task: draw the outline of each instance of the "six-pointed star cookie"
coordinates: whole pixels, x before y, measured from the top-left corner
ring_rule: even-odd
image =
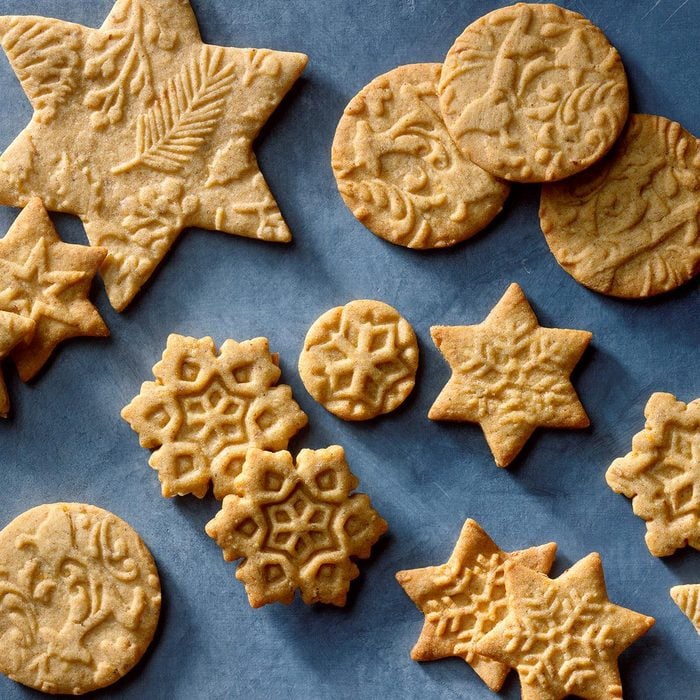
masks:
[[[33,194],[41,197],[49,209],[79,215],[91,242],[110,251],[102,270],[109,299],[118,311],[126,307],[185,227],[195,226],[271,241],[289,241],[290,234],[259,169],[251,146],[255,136],[306,65],[306,55],[255,49],[223,48],[202,43],[196,19],[187,0],[118,0],[102,27],[96,30],[54,19],[12,16],[0,18],[0,41],[35,111],[32,121],[0,159],[0,204],[23,206]]]
[[[78,336],[104,337],[110,334],[97,310],[87,298],[92,281],[106,255],[106,249],[68,244],[61,241],[40,199],[32,198],[0,243],[0,309],[32,319],[37,325],[31,341],[18,346],[11,352],[21,378],[26,382],[34,377],[48,359],[55,347],[64,340]]]
[[[7,356],[9,352],[21,342],[31,337],[35,330],[36,325],[32,319],[24,317],[18,314],[11,313],[4,311],[0,311],[0,360]],[[0,418],[6,418],[8,414],[10,405],[1,369],[0,372]]]
[[[438,326],[431,328],[432,338],[452,368],[452,377],[430,409],[429,418],[435,420],[449,420],[479,423],[499,467],[505,467],[513,460],[537,427],[558,428],[583,428],[589,426],[589,420],[569,379],[570,374],[589,343],[592,335],[589,331],[557,329],[541,327],[521,288],[513,283],[482,324],[471,326]]]
[[[554,579],[514,562],[507,562],[505,568],[505,582],[508,611],[506,618],[476,644],[477,652],[515,668],[521,679],[523,700],[560,700],[570,695],[591,700],[605,700],[623,697],[617,661],[619,655],[654,624],[654,619],[611,603],[608,599],[600,555],[593,553],[578,562],[558,578]]]
[[[500,689],[509,670],[508,666],[474,653],[475,644],[506,616],[504,566],[506,561],[516,561],[535,570],[548,574],[556,553],[556,543],[551,543],[511,553],[503,552],[474,520],[468,519],[465,523],[450,559],[443,565],[397,572],[396,578],[407,594],[425,616],[423,629],[411,653],[413,660],[428,661],[454,656],[463,658],[494,692]]]

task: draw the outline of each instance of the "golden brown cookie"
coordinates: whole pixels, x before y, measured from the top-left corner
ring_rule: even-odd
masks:
[[[631,453],[613,461],[606,474],[606,482],[616,492],[631,498],[634,513],[647,522],[646,544],[654,556],[666,556],[687,545],[700,550],[700,398],[685,405],[669,393],[653,393],[644,410],[646,420],[645,429],[633,436]]]
[[[407,398],[414,386],[419,357],[417,341],[411,326],[394,308],[381,302],[370,300],[358,300],[330,310],[317,319],[308,332],[299,361],[299,370],[303,383],[311,395],[329,411],[342,419],[354,421],[365,420],[393,411]]]
[[[556,554],[556,543],[551,543],[511,553],[503,552],[474,520],[468,519],[465,523],[450,559],[443,565],[403,571],[396,574],[398,582],[425,617],[423,629],[410,655],[415,661],[428,661],[454,656],[463,658],[495,693],[501,688],[509,669],[506,665],[475,653],[474,648],[477,642],[505,617],[507,611],[504,578],[504,566],[507,561],[515,561],[545,574],[549,572]]]
[[[348,104],[337,128],[332,151],[332,163],[339,190],[345,202],[356,217],[375,234],[393,243],[411,248],[441,248],[465,240],[484,228],[501,210],[509,191],[507,184],[494,178],[462,155],[446,129],[436,94],[442,65],[425,63],[401,66],[373,80]]]
[[[505,564],[505,583],[508,612],[506,618],[476,644],[477,652],[515,669],[520,677],[523,700],[560,700],[571,695],[583,698],[622,699],[622,688],[617,662],[618,656],[654,624],[654,619],[611,603],[608,599],[600,555],[593,553],[581,560],[555,580],[512,561]]]
[[[251,606],[257,608],[272,602],[291,603],[298,588],[305,604],[318,602],[344,606],[350,582],[360,574],[351,557],[368,558],[373,545],[387,529],[387,524],[372,507],[367,494],[351,494],[359,482],[349,469],[341,446],[332,446],[321,450],[302,450],[297,457],[296,465],[287,451],[273,453],[250,448],[240,474],[235,480],[235,494],[224,497],[221,511],[206,525],[206,532],[222,548],[225,561],[243,558],[236,571],[236,577],[243,582]]]
[[[11,350],[23,341],[30,339],[35,330],[36,326],[35,322],[30,318],[0,310],[0,360],[6,357]],[[9,412],[10,404],[1,369],[0,370],[0,418],[6,418]]]
[[[233,480],[239,473],[249,447],[276,450],[285,449],[291,437],[307,424],[307,417],[294,400],[289,385],[276,385],[281,375],[277,356],[270,353],[267,339],[259,338],[239,343],[230,339],[224,342],[218,355],[213,340],[209,337],[198,339],[171,334],[161,360],[152,370],[157,381],[143,383],[140,394],[120,413],[138,435],[142,447],[156,450],[149,459],[149,464],[158,471],[163,497],[190,494],[203,498],[212,482],[215,497],[219,499],[234,491]]]
[[[440,104],[446,125],[454,139],[468,157],[493,175],[518,182],[546,182],[568,177],[590,166],[608,151],[624,126],[628,111],[628,85],[621,59],[601,30],[579,14],[551,4],[519,4],[494,10],[468,26],[446,56],[439,86]]]
[[[32,379],[44,365],[57,345],[67,339],[78,336],[104,337],[109,335],[109,331],[97,310],[88,299],[92,281],[107,253],[106,249],[68,244],[61,241],[41,201],[37,198],[31,198],[0,243],[0,310],[19,314],[34,321],[36,328],[30,341],[16,347],[12,354],[20,376],[25,381]]]
[[[676,123],[662,117],[632,114],[624,131],[611,153],[589,170],[563,182],[543,187],[540,206],[540,223],[549,247],[561,266],[579,282],[596,291],[613,296],[630,298],[647,297],[674,289],[690,279],[700,271],[700,141]]]
[[[0,532],[0,608],[2,612],[0,628],[0,671],[19,683],[52,694],[83,694],[115,683],[138,662],[151,642],[158,623],[161,600],[160,582],[153,558],[137,533],[123,520],[96,506],[72,503],[57,503],[38,506],[18,516]]]
[[[586,428],[589,420],[568,377],[591,340],[591,332],[541,327],[521,288],[513,283],[482,324],[471,326],[436,326],[431,328],[432,338],[452,369],[452,377],[429,411],[429,419],[473,422],[480,424],[498,466],[505,467],[514,459],[537,427],[556,428]]]
[[[671,597],[683,613],[692,623],[699,635],[700,633],[700,584],[677,585],[670,589],[670,593]]]
[[[109,299],[117,310],[124,309],[151,275],[183,228],[194,226],[270,241],[289,241],[290,233],[259,169],[251,146],[254,138],[307,64],[306,55],[258,49],[225,48],[202,43],[195,16],[187,0],[118,0],[101,28],[95,29],[45,17],[0,17],[0,42],[34,109],[34,119],[0,158],[0,204],[23,206],[33,194],[41,197],[49,209],[77,215],[83,221],[90,242],[109,251],[102,270]]]

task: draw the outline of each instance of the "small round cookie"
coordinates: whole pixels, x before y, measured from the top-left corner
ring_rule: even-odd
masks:
[[[425,63],[401,66],[373,80],[347,106],[337,128],[332,150],[332,165],[341,196],[356,218],[378,236],[394,244],[420,249],[443,248],[465,240],[484,228],[501,210],[509,192],[509,186],[491,176],[464,156],[450,136],[440,113],[437,90],[442,65]]]
[[[678,124],[663,117],[647,115],[632,115],[622,136],[611,153],[594,167],[569,180],[543,187],[540,206],[540,223],[550,249],[561,266],[579,282],[596,291],[616,297],[641,298],[665,292],[680,286],[700,271],[700,141]]]
[[[0,532],[0,671],[19,683],[52,694],[82,694],[107,686],[121,678],[139,661],[152,639],[158,622],[161,598],[159,577],[152,557],[137,533],[125,522],[112,514],[95,506],[71,503],[57,503],[38,506],[18,516]]]
[[[568,177],[590,166],[604,155],[614,143],[624,125],[628,111],[628,85],[621,59],[601,30],[579,14],[551,4],[520,4],[494,10],[468,26],[449,51],[444,64],[439,86],[440,104],[447,128],[464,153],[477,164],[495,176],[518,182],[548,182]]]
[[[299,370],[303,383],[311,395],[330,412],[343,419],[353,421],[365,420],[393,411],[405,400],[414,387],[419,355],[416,337],[410,324],[392,307],[381,302],[370,300],[358,300],[330,310],[321,316],[309,329],[299,361]]]

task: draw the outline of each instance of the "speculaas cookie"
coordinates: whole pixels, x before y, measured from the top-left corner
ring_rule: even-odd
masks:
[[[700,636],[700,584],[687,584],[675,586],[670,589],[670,595],[673,600],[686,617],[691,621]]]

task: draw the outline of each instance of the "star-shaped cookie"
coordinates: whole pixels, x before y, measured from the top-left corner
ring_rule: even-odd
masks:
[[[257,49],[226,48],[204,44],[188,0],[118,0],[99,30],[43,17],[0,17],[0,41],[34,109],[34,119],[0,158],[0,204],[23,206],[33,194],[41,197],[49,209],[77,215],[83,220],[89,241],[110,251],[101,270],[110,300],[116,309],[123,310],[148,278],[184,227],[195,226],[270,241],[288,241],[291,236],[259,169],[251,146],[255,136],[307,64],[306,55]]]
[[[590,422],[569,379],[570,374],[593,337],[589,331],[559,329],[542,327],[519,285],[513,283],[482,324],[471,326],[437,326],[431,328],[432,339],[452,368],[452,376],[429,411],[429,419],[472,422],[480,424],[498,467],[508,466],[522,448],[537,427],[556,428],[586,428]]]
[[[505,581],[508,615],[477,643],[475,651],[516,669],[520,677],[523,700],[560,700],[570,695],[590,700],[605,700],[623,697],[617,660],[619,655],[654,624],[654,619],[613,604],[608,599],[600,555],[593,553],[578,562],[556,580],[514,562],[508,562],[505,567]]]
[[[103,337],[110,334],[97,310],[88,299],[91,283],[106,255],[106,249],[64,243],[60,239],[41,201],[37,198],[31,198],[0,243],[0,310],[18,314],[35,322],[36,326],[31,341],[16,346],[11,354],[22,380],[28,381],[36,375],[59,343],[72,337],[83,336]]]
[[[492,690],[497,692],[501,687],[509,670],[505,664],[481,656],[474,651],[476,643],[507,615],[504,581],[504,566],[507,561],[516,561],[535,570],[548,574],[556,553],[556,544],[551,543],[511,553],[503,552],[474,520],[468,519],[463,526],[462,531],[448,562],[442,565],[397,572],[396,578],[407,594],[425,616],[424,625],[419,638],[412,650],[411,657],[420,662],[454,656],[463,658]]]
[[[4,311],[0,311],[0,360],[7,356],[11,350],[21,342],[31,337],[35,330],[36,325],[32,319]],[[10,407],[9,400],[1,369],[0,371],[0,418],[6,418]]]
[[[670,589],[670,595],[673,600],[686,617],[691,621],[700,636],[700,584],[688,584],[675,586]]]

